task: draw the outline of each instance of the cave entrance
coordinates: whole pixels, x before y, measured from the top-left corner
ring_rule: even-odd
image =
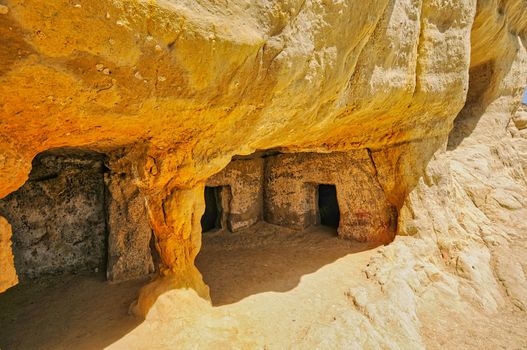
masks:
[[[0,215],[7,219],[12,229],[12,248],[19,284],[0,294],[0,328],[2,332],[0,347],[9,349],[104,348],[139,325],[141,321],[128,317],[129,300],[136,298],[146,281],[142,276],[152,267],[149,244],[151,232],[142,210],[144,201],[126,172],[112,173],[106,166],[108,159],[105,154],[76,148],[59,148],[40,153],[32,160],[32,168],[27,181],[19,189],[0,200]],[[123,283],[108,284],[107,279]]]
[[[222,191],[225,186],[206,186],[204,191],[205,203],[205,211],[201,219],[202,232],[216,231],[222,229],[222,216],[223,212],[222,199]]]
[[[340,214],[337,197],[336,187],[335,185],[321,184],[318,187],[318,211],[321,225],[331,227],[337,229],[339,226],[340,218]]]
[[[34,158],[28,180],[21,188],[0,200],[0,214],[8,219],[12,227],[13,234],[12,238],[15,267],[22,283],[26,280],[66,273],[93,272],[104,273],[107,263],[107,233],[105,209],[106,186],[104,180],[104,173],[108,170],[104,164],[104,154],[78,149],[56,149],[41,153]]]

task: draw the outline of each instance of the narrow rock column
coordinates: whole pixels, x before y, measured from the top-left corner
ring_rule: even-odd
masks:
[[[153,195],[148,198],[148,212],[151,224],[156,237],[156,247],[161,257],[160,275],[158,279],[143,288],[140,293],[139,299],[133,310],[136,314],[144,316],[160,295],[172,289],[185,288],[192,288],[202,297],[209,299],[209,290],[203,281],[201,274],[195,266],[194,261],[201,247],[201,225],[200,220],[205,208],[203,193],[204,189],[204,183],[200,183],[189,189],[173,189],[166,198],[161,195]]]
[[[118,282],[146,275],[154,271],[154,266],[150,246],[152,231],[148,223],[145,205],[145,200],[134,180],[130,172],[111,172],[104,178],[107,186],[106,205],[108,237],[108,256],[107,277],[109,281]]]
[[[12,253],[11,244],[11,236],[12,234],[11,227],[6,219],[0,216],[0,286],[0,292],[2,292],[18,283],[18,279],[15,268],[14,263],[14,258]]]

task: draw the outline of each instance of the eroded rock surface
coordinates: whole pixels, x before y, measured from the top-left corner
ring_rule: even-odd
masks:
[[[0,291],[4,291],[8,288],[14,285],[18,282],[18,279],[14,264],[14,260],[11,247],[11,236],[12,234],[11,227],[6,219],[0,216],[0,265],[2,268],[2,272],[0,275]]]
[[[220,200],[224,203],[220,203],[222,208],[222,227],[227,228],[234,232],[252,225],[262,219],[263,205],[264,159],[260,158],[252,158],[254,159],[234,160],[224,169],[207,180],[207,186],[221,187]]]
[[[133,167],[125,157],[123,162],[116,151],[109,163],[114,170],[105,174],[105,182],[107,189],[105,201],[107,232],[108,239],[107,252],[107,280],[117,282],[135,278],[149,274],[155,270],[151,247],[152,231],[148,222],[145,199],[135,181],[134,182]]]
[[[525,144],[521,115],[511,121],[527,78],[527,6],[520,0],[482,0],[434,1],[428,0],[336,1],[302,0],[258,2],[232,1],[221,3],[213,1],[69,1],[5,0],[0,15],[0,172],[0,198],[14,191],[26,182],[34,156],[48,149],[67,146],[95,150],[111,156],[118,151],[123,162],[129,162],[128,180],[140,191],[161,261],[159,269],[163,278],[144,289],[136,309],[145,314],[160,294],[171,288],[190,287],[206,298],[208,291],[193,263],[201,243],[200,217],[204,210],[203,189],[208,178],[221,171],[235,155],[248,155],[257,150],[279,149],[284,152],[324,152],[369,149],[384,196],[399,212],[398,233],[404,235],[375,256],[367,269],[364,289],[347,291],[354,309],[343,309],[342,328],[355,320],[371,335],[360,344],[321,329],[309,333],[310,345],[331,333],[340,345],[397,347],[425,345],[420,329],[428,310],[437,310],[436,300],[454,300],[456,312],[469,303],[471,316],[483,311],[487,316],[511,300],[519,308],[525,308],[525,263],[523,249],[525,238]],[[242,330],[229,340],[247,344]],[[395,328],[386,308],[402,321]],[[390,340],[380,336],[390,330]]]
[[[340,237],[353,239],[361,242],[379,242],[388,243],[392,241],[395,234],[397,222],[396,208],[389,203],[377,177],[376,170],[368,150],[363,150],[352,152],[336,152],[328,154],[303,153],[299,154],[279,155],[268,157],[266,165],[265,192],[266,220],[271,223],[292,228],[303,229],[320,222],[320,213],[317,213],[318,185],[323,184],[331,184],[336,186],[336,195],[340,212],[340,222],[338,226],[338,233]]]
[[[101,269],[105,267],[106,245],[106,222],[104,204],[105,193],[103,171],[104,164],[100,156],[88,153],[72,153],[65,151],[61,153],[45,153],[35,159],[29,179],[23,187],[0,201],[0,213],[11,222],[13,233],[13,250],[17,272],[23,278],[32,278],[48,274],[86,270]]]

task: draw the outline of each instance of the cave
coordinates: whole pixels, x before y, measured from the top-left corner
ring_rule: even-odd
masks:
[[[527,81],[527,0],[463,1],[246,1],[5,0],[0,2],[0,169],[0,349],[266,348],[480,348],[526,348],[527,330],[527,214],[527,107],[518,107]],[[139,294],[108,294],[116,280],[153,272]],[[121,305],[122,317],[132,312],[144,324],[111,332],[115,317],[98,311]],[[82,278],[86,272],[100,280],[102,288],[90,290]],[[41,292],[39,283],[54,279],[69,282]],[[84,293],[59,309],[50,300],[67,299],[78,291]],[[20,307],[15,294],[28,287],[34,288]]]
[[[125,335],[141,322],[126,317],[130,304],[146,281],[145,277],[154,270],[151,246],[151,229],[146,218],[145,200],[133,182],[133,173],[122,166],[111,166],[110,155],[78,148],[61,148],[42,152],[34,157],[27,181],[17,190],[0,200],[0,215],[9,221],[15,267],[19,283],[0,295],[0,327],[3,331],[0,340],[0,349],[107,348],[104,339],[114,339],[120,331]],[[72,333],[76,339],[85,339],[88,346],[64,346],[64,342]]]
[[[222,211],[221,194],[222,186],[206,186],[204,191],[205,203],[205,211],[201,219],[202,232],[206,232],[218,230],[222,228],[221,220],[222,218]]]
[[[94,152],[80,150],[62,149],[40,153],[32,161],[32,170],[27,181],[23,186],[0,201],[0,215],[5,216],[12,225],[14,262],[20,281],[35,279],[43,276],[86,271],[104,271],[106,267],[108,238],[106,224],[105,202],[106,190],[103,174],[108,171],[104,163],[104,155]]]
[[[335,185],[320,184],[318,187],[318,211],[320,218],[320,225],[331,227],[337,229],[339,225],[340,219],[340,214],[337,197],[337,191]]]
[[[224,169],[207,179],[205,193],[206,209],[201,221],[202,233],[220,229],[232,232],[238,232],[263,221],[275,225],[301,231],[313,226],[324,226],[338,232],[339,237],[361,241],[377,241],[390,242],[394,235],[394,207],[388,200],[375,177],[375,171],[367,150],[357,150],[352,152],[314,153],[296,153],[262,152],[242,157],[234,157]]]
[[[154,271],[151,244],[152,231],[148,224],[144,198],[133,182],[133,177],[125,168],[113,173],[108,167],[109,157],[101,153],[78,148],[57,148],[40,153],[32,160],[32,169],[26,182],[16,191],[0,200],[0,216],[6,217],[12,227],[13,252],[16,271],[21,281],[38,279],[57,275],[96,272],[105,280],[116,282],[142,277]]]

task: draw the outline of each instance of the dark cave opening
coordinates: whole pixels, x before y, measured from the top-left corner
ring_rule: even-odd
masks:
[[[318,210],[320,217],[320,224],[324,226],[335,228],[339,228],[340,216],[340,212],[338,204],[336,189],[335,185],[320,184],[318,187]]]
[[[205,211],[201,219],[202,232],[214,231],[222,228],[221,222],[222,214],[221,195],[221,191],[222,187],[220,186],[210,187],[212,186],[206,186],[204,191],[205,203]]]

